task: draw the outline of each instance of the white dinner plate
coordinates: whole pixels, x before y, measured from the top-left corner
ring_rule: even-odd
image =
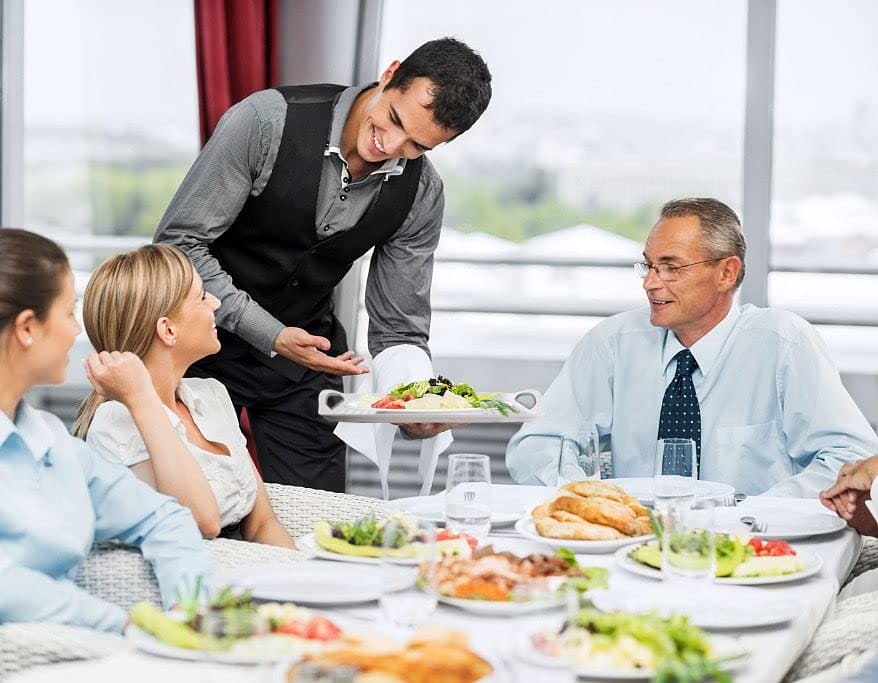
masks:
[[[653,485],[653,477],[632,477],[630,478],[616,478],[603,480],[619,486],[632,496],[637,498],[641,503],[650,505],[654,502]],[[723,483],[704,480],[695,480],[695,492],[697,501],[710,500],[721,500],[734,494],[735,490],[733,486]]]
[[[805,569],[796,573],[777,576],[755,577],[718,577],[714,579],[714,584],[733,585],[746,585],[753,586],[795,582],[817,574],[822,567],[823,561],[821,557],[814,553],[797,549],[797,555],[805,565]],[[648,578],[661,579],[661,570],[652,567],[636,561],[629,557],[629,553],[634,549],[635,545],[618,549],[614,555],[616,562],[623,568],[631,572]]]
[[[565,598],[561,595],[552,597],[518,602],[510,601],[496,601],[472,599],[465,599],[439,595],[438,598],[439,602],[446,604],[477,614],[489,616],[519,616],[547,610],[556,609],[563,606]]]
[[[362,568],[345,563],[310,560],[291,564],[257,565],[223,573],[223,579],[238,589],[251,589],[254,598],[261,600],[288,602],[304,605],[330,605],[353,604],[377,600],[384,589],[401,590],[414,584],[418,570],[413,567],[394,566],[386,567],[379,571],[366,571]]]
[[[133,624],[129,624],[125,630],[125,636],[136,649],[151,655],[172,659],[241,665],[256,665],[275,662],[283,660],[292,663],[301,659],[303,655],[290,652],[273,652],[269,650],[262,652],[220,652],[188,649],[172,646],[162,642]]]
[[[323,548],[317,543],[313,533],[296,538],[296,543],[299,549],[304,552],[312,554],[319,558],[341,562],[361,564],[371,564],[376,565],[381,564],[381,559],[373,557],[363,557],[331,552]],[[420,564],[423,560],[412,558],[399,558],[394,560],[394,564],[416,566]]]
[[[649,591],[599,590],[590,592],[589,597],[598,609],[605,612],[623,611],[641,614],[652,611],[666,618],[673,614],[685,615],[694,625],[709,629],[744,629],[774,625],[794,620],[801,612],[801,607],[794,602],[774,597],[756,588],[731,587],[712,585],[701,587],[688,584],[680,585],[661,583]]]
[[[516,522],[515,529],[524,537],[550,546],[554,548],[566,548],[578,554],[595,554],[612,552],[624,546],[630,545],[639,541],[647,541],[655,536],[647,535],[610,540],[570,540],[550,538],[542,536],[537,532],[533,518],[529,514]]]
[[[529,508],[542,502],[555,494],[555,489],[542,486],[525,486],[502,484],[492,484],[490,488],[491,496],[491,521],[493,527],[510,526],[523,516]],[[387,506],[394,510],[398,510],[424,521],[435,523],[445,523],[445,490],[434,495],[403,498],[390,501]]]
[[[846,522],[836,515],[829,513],[802,513],[776,508],[766,508],[746,506],[716,508],[714,512],[714,527],[717,532],[730,533],[743,531],[754,537],[766,539],[780,539],[793,540],[835,533],[846,527]],[[767,529],[763,532],[753,532],[739,520],[745,516],[750,516],[765,524]],[[697,509],[694,514],[698,514]]]
[[[563,669],[575,673],[577,677],[591,680],[610,681],[622,680],[631,681],[647,680],[652,678],[655,673],[653,669],[633,669],[615,670],[590,667],[584,664],[574,665],[540,651],[534,647],[531,638],[527,638],[519,653],[520,658],[529,664],[546,668]],[[722,666],[725,671],[733,671],[748,661],[749,653],[738,638],[720,635],[710,635],[710,642],[717,658],[736,657],[731,661]]]

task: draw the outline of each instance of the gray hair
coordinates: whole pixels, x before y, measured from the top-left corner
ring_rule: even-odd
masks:
[[[712,198],[685,198],[667,202],[661,209],[660,219],[690,216],[695,216],[699,219],[702,236],[701,245],[706,254],[711,258],[722,258],[736,255],[741,261],[741,269],[735,284],[737,290],[745,277],[745,263],[746,245],[739,218],[733,210],[722,202]]]

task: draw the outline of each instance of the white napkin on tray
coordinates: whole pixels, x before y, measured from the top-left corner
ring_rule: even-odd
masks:
[[[431,360],[421,348],[413,345],[397,345],[384,350],[371,360],[369,374],[355,376],[352,391],[359,394],[384,394],[400,383],[426,379],[434,376]],[[377,465],[383,498],[389,499],[388,476],[393,443],[399,428],[395,425],[383,423],[375,424],[339,422],[334,433],[349,446]],[[430,494],[439,456],[454,440],[449,430],[432,438],[421,440],[418,473],[422,483],[420,495]]]

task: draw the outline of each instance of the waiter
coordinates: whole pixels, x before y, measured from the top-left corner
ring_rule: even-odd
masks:
[[[369,348],[373,356],[394,345],[407,344],[428,351],[432,264],[441,229],[444,201],[442,181],[424,153],[468,130],[485,111],[491,96],[491,77],[485,61],[468,46],[450,37],[424,43],[402,62],[393,61],[375,84],[353,87],[324,84],[280,87],[255,93],[228,110],[190,170],[159,224],[154,241],[177,245],[191,257],[207,290],[222,302],[217,315],[222,350],[191,368],[190,375],[216,378],[226,386],[237,408],[247,407],[265,481],[343,491],[345,486],[345,445],[332,433],[333,425],[317,415],[317,396],[322,389],[342,389],[341,376],[368,372],[348,347],[345,332],[333,312],[332,292],[357,259],[374,246],[366,292]],[[404,427],[409,437],[427,438],[445,429],[446,425],[412,425]]]

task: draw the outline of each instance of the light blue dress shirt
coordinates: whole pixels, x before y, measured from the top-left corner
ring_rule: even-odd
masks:
[[[20,621],[48,621],[121,632],[128,615],[119,607],[88,594],[72,581],[94,542],[115,539],[127,545],[138,546],[155,571],[166,609],[177,601],[177,589],[212,571],[212,563],[190,512],[170,497],[164,496],[136,478],[126,466],[111,463],[93,454],[84,442],[71,436],[58,418],[20,402],[13,422],[0,411],[0,587],[0,623]]]
[[[780,310],[733,306],[726,318],[690,348],[699,366],[692,376],[701,411],[702,427],[701,479],[724,482],[745,493],[812,497],[835,481],[840,465],[878,453],[878,438],[842,384],[824,344],[814,328],[798,316]],[[673,333],[650,324],[648,309],[640,309],[613,316],[594,327],[579,343],[544,396],[544,417],[523,426],[510,442],[505,460],[512,476],[518,483],[555,485],[559,461],[559,434],[577,438],[596,429],[603,443],[610,442],[615,477],[652,477],[662,397],[676,370],[675,354],[684,348]]]

